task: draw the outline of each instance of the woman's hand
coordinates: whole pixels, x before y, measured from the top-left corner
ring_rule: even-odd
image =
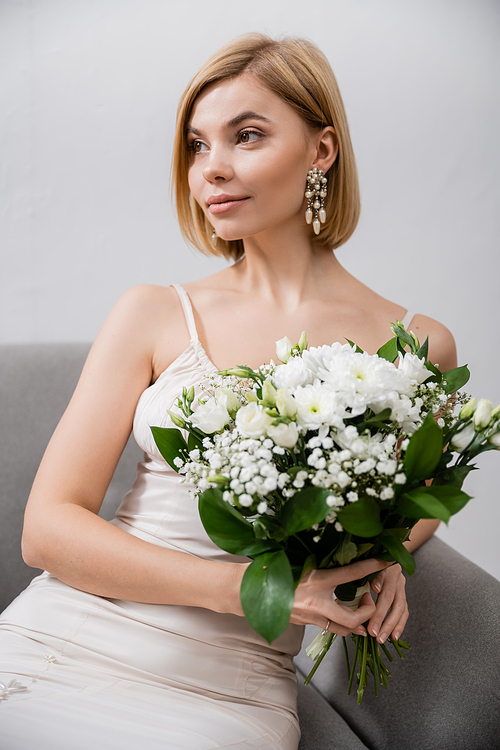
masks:
[[[378,596],[374,614],[370,618],[367,628],[370,634],[377,637],[378,643],[384,643],[390,634],[396,641],[402,634],[409,615],[405,592],[405,585],[406,581],[399,564],[393,564],[381,572],[371,583],[371,588]]]
[[[380,578],[392,564],[376,559],[370,559],[332,570],[312,570],[307,573],[297,587],[290,622],[298,624],[313,624],[323,628],[330,622],[327,630],[345,636],[352,632],[366,636],[366,631],[362,624],[368,620],[372,622],[382,622],[383,617],[382,613],[385,601],[390,599],[390,591],[394,577],[392,573],[387,580]],[[387,589],[382,604],[376,606],[369,592],[362,597],[359,608],[354,612],[333,598],[334,589],[341,584],[365,578],[376,571],[383,571],[375,580],[379,582],[383,590]],[[387,606],[392,606],[393,597]],[[393,590],[398,588],[394,582]]]

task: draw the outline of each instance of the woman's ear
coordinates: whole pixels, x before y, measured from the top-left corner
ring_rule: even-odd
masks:
[[[316,144],[316,158],[313,162],[313,166],[321,170],[326,174],[337,158],[339,148],[337,135],[334,128],[331,126],[327,126],[317,135]]]

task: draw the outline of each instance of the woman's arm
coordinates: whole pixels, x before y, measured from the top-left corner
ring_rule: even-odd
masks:
[[[122,531],[97,516],[109,483],[131,431],[134,412],[141,393],[149,386],[158,352],[169,350],[171,361],[186,347],[189,336],[175,291],[152,287],[139,287],[131,290],[117,303],[94,344],[73,397],[50,442],[38,471],[26,509],[23,539],[23,556],[28,565],[45,569],[69,585],[103,596],[148,602],[190,604],[227,610],[233,606],[231,578],[237,579],[235,566],[206,561],[155,546]]]

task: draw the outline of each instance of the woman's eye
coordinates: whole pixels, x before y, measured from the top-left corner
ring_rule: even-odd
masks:
[[[246,130],[247,131],[242,131],[239,135],[240,142],[246,144],[257,140],[260,136],[259,132]]]
[[[206,145],[202,142],[198,140],[194,140],[196,141],[192,141],[189,145],[189,148],[195,153],[199,153],[205,150],[206,149]]]

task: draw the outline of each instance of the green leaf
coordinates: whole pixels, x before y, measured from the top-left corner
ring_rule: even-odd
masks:
[[[416,353],[417,357],[421,359],[427,360],[428,356],[429,340],[427,335],[425,342],[424,340],[424,342],[420,347]]]
[[[232,554],[244,556],[251,556],[258,555],[266,551],[281,548],[274,540],[256,538],[252,524],[242,517],[235,508],[223,499],[221,491],[212,487],[199,495],[199,512],[202,523],[210,539],[220,548]]]
[[[431,488],[423,487],[418,487],[402,496],[397,503],[397,510],[400,514],[409,518],[428,518],[439,519],[448,523],[451,514],[447,507],[437,498],[427,491]]]
[[[314,524],[321,523],[331,509],[326,502],[326,498],[330,496],[333,492],[319,487],[310,487],[296,493],[293,497],[286,502],[281,511],[281,521],[286,534],[291,535],[303,530],[308,529]]]
[[[436,498],[448,509],[450,515],[454,515],[462,509],[472,497],[459,488],[451,485],[437,485],[435,482],[430,486],[421,489]]]
[[[346,338],[345,340],[347,341],[350,346],[356,347],[356,353],[364,353],[364,350],[362,349],[356,344],[352,341]]]
[[[383,527],[380,521],[380,512],[376,501],[368,497],[361,497],[360,499],[344,507],[337,511],[337,517],[344,529],[354,535],[362,537],[371,537],[376,536],[382,532]]]
[[[344,537],[341,543],[337,548],[333,557],[333,561],[337,563],[340,567],[348,564],[356,557],[358,553],[358,549],[355,543],[349,541],[348,537]]]
[[[380,542],[385,549],[390,553],[391,557],[405,569],[409,576],[412,576],[415,569],[415,561],[413,557],[398,537],[389,535],[380,537]]]
[[[386,342],[383,346],[381,346],[377,352],[378,356],[390,362],[394,362],[398,357],[397,338],[395,337]]]
[[[433,472],[437,466],[441,457],[443,446],[443,442],[441,430],[435,423],[432,414],[428,414],[420,428],[412,435],[405,455],[404,462],[406,476],[409,481],[418,481],[432,477]]]
[[[470,373],[467,364],[447,371],[442,373],[442,380],[446,394],[451,394],[463,387],[468,381],[470,377]]]
[[[440,370],[430,361],[426,359],[425,366],[433,375],[433,378],[429,378],[425,381],[426,383],[434,381],[434,382],[441,383],[442,379],[442,374]]]
[[[274,552],[267,552],[258,556],[248,567],[243,577],[240,590],[240,596],[243,610],[246,618],[250,625],[270,643],[283,633],[289,622],[294,599],[294,581],[289,561],[284,550]]]
[[[197,447],[200,451],[203,451],[202,441],[199,437],[194,434],[190,432],[188,436],[187,447],[189,452]]]
[[[386,408],[370,417],[365,420],[363,424],[365,425],[370,424],[375,424],[379,423],[384,422],[389,419],[390,419],[392,412],[391,408]]]
[[[392,329],[397,339],[410,347],[410,351],[414,350],[415,343],[412,337],[402,326],[397,324],[393,324]]]
[[[174,463],[174,458],[181,458],[184,462],[186,461],[187,445],[185,440],[180,431],[176,428],[169,428],[150,426],[156,444],[161,454],[165,460],[171,467],[174,471],[178,472],[178,468]]]
[[[433,480],[432,486],[435,487],[441,485],[450,485],[454,487],[461,488],[466,478],[470,472],[476,469],[475,465],[463,465],[461,466],[454,466],[446,470],[440,475]]]

